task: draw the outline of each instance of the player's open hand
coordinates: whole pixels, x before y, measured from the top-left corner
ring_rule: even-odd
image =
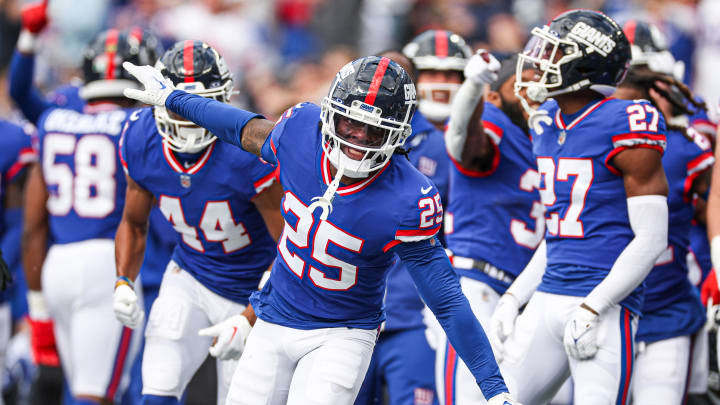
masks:
[[[484,49],[479,49],[469,60],[464,70],[465,77],[470,80],[479,85],[488,84],[494,82],[498,77],[498,73],[501,67],[500,62],[490,53]]]
[[[523,405],[512,398],[509,393],[503,393],[493,397],[488,400],[488,405]]]
[[[239,314],[233,316],[218,324],[201,330],[197,333],[201,336],[215,337],[213,345],[209,348],[209,352],[212,356],[222,360],[237,359],[241,356],[245,346],[245,342],[252,328],[248,319],[243,315]]]
[[[161,72],[153,66],[137,66],[128,61],[124,61],[122,66],[141,83],[145,90],[126,88],[124,92],[125,97],[137,100],[145,104],[160,106],[164,106],[167,99],[170,94],[174,89],[172,82],[168,79],[162,76]]]
[[[490,326],[489,340],[492,346],[497,361],[500,362],[504,355],[504,343],[514,330],[515,321],[519,312],[519,304],[517,299],[511,294],[504,294],[500,299],[491,317]]]
[[[581,306],[576,309],[571,316],[565,327],[564,336],[564,344],[566,353],[570,356],[578,360],[583,360],[593,358],[598,351],[597,336],[597,331],[598,315]]]
[[[115,288],[113,299],[113,308],[117,319],[124,325],[132,329],[136,329],[137,327],[142,325],[144,318],[144,311],[140,306],[138,302],[138,298],[131,284],[118,281]]]
[[[0,250],[0,291],[6,290],[9,284],[13,282],[13,277],[9,267],[2,256],[2,252]]]

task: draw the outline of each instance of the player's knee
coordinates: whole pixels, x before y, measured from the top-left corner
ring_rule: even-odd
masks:
[[[151,338],[148,341],[144,355],[142,366],[143,386],[143,394],[163,396],[179,397],[184,389],[181,385],[181,377],[179,371],[183,369],[182,355],[177,348]]]

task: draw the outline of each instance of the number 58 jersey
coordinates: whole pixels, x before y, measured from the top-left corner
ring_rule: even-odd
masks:
[[[161,212],[177,232],[177,243],[171,259],[211,291],[232,301],[247,304],[250,293],[257,290],[260,278],[275,256],[275,245],[258,210],[251,200],[274,181],[274,167],[261,162],[259,158],[234,146],[218,141],[206,148],[192,165],[182,164],[165,144],[157,129],[151,108],[144,108],[133,113],[129,118],[121,142],[121,156],[123,165],[128,174],[136,183],[155,196]]]
[[[95,107],[86,106],[84,113],[62,108],[48,109],[38,120],[39,155],[45,183],[49,194],[46,205],[49,217],[50,233],[53,243],[62,244],[98,238],[113,239],[122,213],[126,182],[118,157],[118,145],[124,121],[130,110],[116,109],[92,112]]]
[[[666,142],[664,118],[649,102],[642,100],[635,101],[607,98],[591,103],[572,116],[564,117],[553,100],[540,107],[547,111],[553,123],[544,126],[542,134],[533,133],[533,149],[541,176],[540,197],[546,209],[547,268],[538,290],[562,295],[585,296],[606,277],[617,258],[634,236],[629,223],[623,175],[613,165],[612,159],[623,151],[632,148],[651,148],[663,154]],[[640,314],[643,288],[639,287],[621,303],[631,310]]]
[[[258,316],[265,321],[299,329],[309,329],[344,326],[365,329],[376,329],[384,319],[382,307],[387,272],[396,258],[391,250],[396,244],[433,238],[441,226],[442,210],[439,193],[430,180],[419,172],[405,157],[394,155],[389,163],[370,177],[350,185],[341,185],[332,201],[332,210],[326,220],[321,218],[321,208],[312,209],[313,199],[323,195],[332,179],[330,162],[323,151],[320,129],[320,107],[310,103],[303,103],[288,110],[281,118],[263,147],[262,158],[279,166],[279,177],[285,192],[281,207],[285,222],[284,234],[278,244],[278,257],[273,267],[269,281],[261,292],[253,294],[251,302]]]

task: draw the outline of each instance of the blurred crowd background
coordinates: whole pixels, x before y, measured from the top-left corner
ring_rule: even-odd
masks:
[[[233,102],[272,118],[300,100],[318,100],[323,96],[332,77],[343,64],[357,56],[376,53],[389,48],[400,48],[414,36],[427,29],[449,29],[463,36],[475,48],[484,47],[500,57],[523,50],[530,27],[543,24],[562,11],[573,8],[590,8],[603,11],[622,22],[630,17],[648,20],[659,25],[668,37],[672,53],[686,64],[685,82],[714,106],[720,95],[720,58],[720,0],[370,0],[52,0],[49,7],[51,24],[41,37],[36,81],[45,91],[72,80],[82,57],[82,47],[98,32],[109,27],[126,28],[134,25],[151,29],[161,37],[166,46],[179,39],[202,39],[218,49],[224,56],[235,73],[237,94]],[[20,27],[20,10],[25,0],[0,0],[0,79],[5,74]],[[4,79],[0,81],[0,116],[11,116],[12,107],[4,87],[8,85]]]

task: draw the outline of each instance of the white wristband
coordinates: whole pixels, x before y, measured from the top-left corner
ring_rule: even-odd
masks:
[[[49,320],[50,318],[45,299],[41,291],[28,290],[27,298],[29,317],[34,320]]]
[[[26,54],[32,54],[35,52],[35,48],[37,39],[36,35],[25,29],[20,32],[17,43],[17,48],[21,53]]]

